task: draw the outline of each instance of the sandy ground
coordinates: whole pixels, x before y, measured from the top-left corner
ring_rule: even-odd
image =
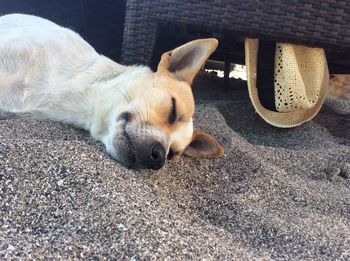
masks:
[[[218,100],[212,101],[214,96],[197,89],[196,127],[206,130],[219,139],[226,149],[225,157],[215,160],[194,159],[183,157],[177,161],[169,161],[161,171],[147,171],[137,172],[126,169],[106,155],[103,145],[89,138],[88,133],[60,123],[14,120],[0,121],[0,259],[26,258],[41,259],[98,258],[102,259],[121,258],[136,260],[154,257],[160,258],[221,260],[246,259],[308,259],[319,260],[336,259],[350,260],[350,250],[350,120],[325,109],[311,122],[295,129],[283,130],[271,127],[263,122],[255,113],[244,92],[235,92],[231,95],[217,92]]]

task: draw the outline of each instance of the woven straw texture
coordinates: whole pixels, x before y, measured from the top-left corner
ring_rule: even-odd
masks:
[[[315,105],[319,97],[319,91],[324,75],[324,68],[327,67],[325,59],[325,54],[323,49],[319,48],[313,48],[288,44],[278,44],[275,56],[275,87],[276,107],[278,112],[290,112],[296,109],[310,109]]]
[[[303,77],[305,81],[303,85],[313,85],[313,90],[304,91],[304,95],[293,97],[294,101],[289,100],[292,104],[297,105],[297,108],[288,112],[279,112],[271,111],[263,107],[260,102],[258,96],[258,92],[256,84],[257,75],[256,70],[257,66],[258,40],[254,39],[247,39],[245,42],[245,46],[247,73],[248,90],[251,101],[256,111],[265,121],[274,126],[284,128],[294,127],[311,120],[319,111],[323,103],[326,96],[329,79],[328,69],[326,59],[324,53],[319,51],[319,49],[309,48],[311,61],[302,61],[308,64],[308,66],[299,67],[300,63],[294,63],[294,65],[289,68],[291,74],[296,75],[300,73]],[[295,45],[293,50],[285,54],[287,55],[282,58],[290,61],[301,61],[300,53],[306,47],[296,47]],[[310,109],[301,108],[300,104],[304,103],[311,96],[318,97],[315,103]],[[296,83],[291,79],[286,78],[284,83],[285,93],[289,91],[288,87]],[[309,66],[316,63],[320,66],[312,66],[311,70],[307,68]],[[292,62],[288,63],[292,66]],[[318,77],[312,77],[312,75],[316,76]]]
[[[261,104],[258,97],[258,93],[256,85],[256,71],[258,47],[258,40],[254,39],[247,39],[245,42],[246,64],[247,68],[248,92],[253,105],[257,113],[267,122],[276,127],[285,128],[294,127],[310,120],[318,113],[322,106],[324,100],[326,96],[329,76],[328,72],[327,63],[323,54],[318,58],[324,60],[319,63],[320,67],[314,67],[313,73],[315,73],[320,77],[308,77],[309,83],[318,84],[320,85],[316,86],[319,91],[314,95],[319,97],[314,105],[311,109],[298,108],[288,112],[276,112],[265,109]],[[318,49],[309,48],[312,52],[311,56],[317,57]],[[294,52],[289,54],[291,55],[290,60],[294,57],[298,56],[299,51],[292,51]],[[308,73],[304,71],[300,74],[304,76]],[[302,70],[302,68],[294,68],[294,70]],[[298,102],[293,102],[294,104],[298,104]],[[301,100],[306,97],[301,97]],[[294,59],[298,61],[298,58]]]
[[[180,24],[184,26],[194,26],[211,33],[228,33],[239,36],[274,40],[280,42],[289,42],[341,50],[350,50],[350,5],[348,0],[277,0],[273,1],[243,0],[215,0],[211,1],[195,0],[127,0],[124,35],[122,51],[122,61],[127,64],[134,63],[149,63],[151,59],[157,31],[157,25],[163,23]]]

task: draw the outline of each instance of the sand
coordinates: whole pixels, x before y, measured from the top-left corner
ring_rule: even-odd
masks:
[[[183,158],[177,161],[169,161],[160,171],[144,171],[138,172],[126,169],[108,156],[102,144],[91,139],[86,132],[60,123],[18,120],[0,120],[0,259],[47,259],[51,257],[59,259],[87,258],[96,259],[125,259],[138,260],[154,258],[219,260],[276,259],[350,260],[350,177],[350,119],[324,108],[314,120],[298,128],[283,130],[269,126],[260,119],[243,93],[242,97],[236,92],[237,99],[230,99],[231,95],[217,93],[224,99],[201,99],[205,96],[198,95],[195,119],[195,127],[208,131],[225,146],[225,157],[215,160]]]

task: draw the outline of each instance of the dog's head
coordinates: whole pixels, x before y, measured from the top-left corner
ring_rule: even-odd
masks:
[[[182,154],[194,157],[200,157],[215,158],[223,155],[223,149],[215,139],[206,133],[193,130],[192,118],[194,113],[194,101],[191,86],[193,79],[211,53],[216,49],[218,43],[216,39],[203,39],[190,42],[162,55],[161,60],[155,73],[148,73],[134,79],[130,85],[122,92],[127,102],[125,106],[119,107],[113,118],[114,122],[111,126],[106,143],[108,152],[117,160],[132,168],[145,168],[158,169],[162,167],[166,159],[173,159]]]

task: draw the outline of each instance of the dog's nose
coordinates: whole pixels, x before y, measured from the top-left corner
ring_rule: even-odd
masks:
[[[158,142],[155,142],[151,148],[151,149],[147,162],[147,167],[157,170],[164,166],[165,160],[165,150],[163,146]]]

